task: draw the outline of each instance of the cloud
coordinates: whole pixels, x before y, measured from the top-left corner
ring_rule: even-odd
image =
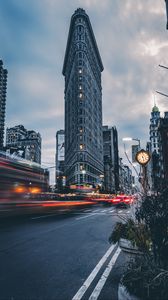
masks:
[[[102,75],[103,110],[103,123],[111,126],[116,125],[118,130],[120,148],[122,152],[122,137],[129,136],[140,138],[144,146],[149,137],[149,120],[155,94],[157,104],[162,112],[167,109],[167,99],[155,93],[155,90],[168,93],[167,82],[167,71],[158,67],[159,64],[168,65],[167,55],[168,51],[165,6],[164,1],[158,1],[154,4],[149,0],[136,1],[132,0],[74,0],[70,1],[66,0],[59,1],[55,0],[6,0],[0,2],[0,37],[1,41],[0,56],[3,60],[5,66],[8,70],[7,111],[6,123],[7,127],[22,123],[28,129],[33,129],[41,133],[43,141],[42,160],[54,164],[55,156],[55,132],[64,126],[64,79],[62,75],[62,69],[71,16],[78,7],[83,7],[89,15],[104,67]]]

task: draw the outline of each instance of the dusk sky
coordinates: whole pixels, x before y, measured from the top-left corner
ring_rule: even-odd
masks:
[[[140,139],[144,148],[149,138],[149,125],[150,115],[154,102],[154,96],[161,113],[168,110],[168,98],[155,94],[156,90],[168,94],[168,70],[158,67],[159,64],[168,66],[168,32],[166,28],[165,0],[159,0],[54,0],[0,0],[0,57],[8,71],[6,118],[6,127],[11,127],[20,124],[24,125],[26,129],[30,129],[40,132],[42,139],[42,163],[46,166],[55,166],[55,135],[57,130],[64,128],[64,78],[62,74],[62,70],[71,16],[78,7],[84,8],[90,19],[104,67],[102,74],[102,80],[103,124],[117,127],[119,139],[120,156],[124,159],[122,138],[128,136]],[[55,179],[51,174],[51,184]],[[131,147],[130,142],[127,147]]]

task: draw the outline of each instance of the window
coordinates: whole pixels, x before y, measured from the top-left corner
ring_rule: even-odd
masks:
[[[80,150],[83,150],[84,148],[84,144],[80,144]]]
[[[83,164],[80,164],[80,170],[81,172],[84,168]]]

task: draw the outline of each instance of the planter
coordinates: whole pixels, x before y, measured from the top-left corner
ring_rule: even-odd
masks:
[[[137,297],[133,295],[132,295],[127,291],[125,286],[120,283],[119,282],[118,293],[118,300],[139,300],[141,299]]]
[[[142,254],[142,253],[141,250],[140,252],[138,248],[131,243],[132,242],[126,239],[120,238],[119,243],[120,248],[124,251],[129,253],[136,254]]]

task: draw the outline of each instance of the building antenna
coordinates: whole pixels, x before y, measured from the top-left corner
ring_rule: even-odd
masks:
[[[156,106],[156,99],[155,94],[153,94],[154,98],[154,106]]]

